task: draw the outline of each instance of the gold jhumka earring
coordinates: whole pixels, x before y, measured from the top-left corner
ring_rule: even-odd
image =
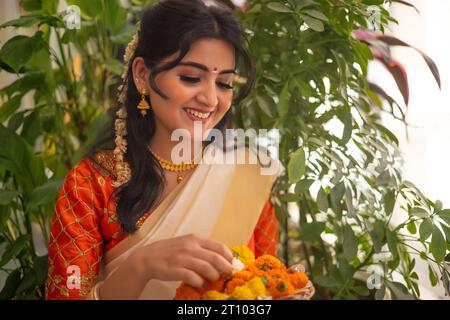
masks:
[[[150,105],[148,103],[145,98],[145,97],[147,93],[146,89],[143,89],[141,93],[141,100],[138,105],[137,107],[140,111],[141,114],[144,118],[147,114],[147,111],[151,109]]]

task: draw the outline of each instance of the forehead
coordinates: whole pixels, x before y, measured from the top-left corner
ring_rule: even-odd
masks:
[[[205,65],[210,70],[217,68],[218,70],[233,69],[235,68],[235,59],[234,48],[228,43],[222,40],[216,39],[200,39],[193,43],[189,51],[180,62],[193,61]],[[169,61],[177,57],[178,53],[177,53],[163,60]]]

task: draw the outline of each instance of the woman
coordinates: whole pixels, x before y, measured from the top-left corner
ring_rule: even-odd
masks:
[[[101,151],[82,159],[79,164],[68,173],[56,205],[50,239],[49,258],[49,272],[46,284],[46,298],[54,299],[172,299],[179,284],[183,281],[198,288],[208,281],[215,281],[223,274],[229,274],[232,270],[230,246],[246,244],[258,255],[264,253],[275,254],[279,228],[269,199],[270,189],[277,175],[260,175],[260,165],[238,165],[197,163],[205,151],[225,152],[213,144],[204,143],[203,138],[213,129],[224,130],[229,124],[232,105],[236,106],[250,91],[254,81],[253,64],[246,48],[242,31],[232,12],[218,6],[207,6],[200,0],[167,0],[156,4],[143,11],[137,33],[125,52],[125,69],[115,112],[114,150]],[[172,132],[181,129],[189,133],[193,143],[189,144],[195,158],[191,162],[182,164],[173,162],[172,152],[178,143],[171,140]],[[234,96],[233,85],[238,64],[248,79],[238,93]],[[194,147],[199,138],[194,135],[196,126],[202,128],[200,155]]]

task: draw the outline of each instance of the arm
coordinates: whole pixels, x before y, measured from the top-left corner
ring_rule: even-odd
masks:
[[[99,217],[95,205],[95,195],[92,183],[92,173],[86,163],[82,161],[66,175],[66,179],[58,197],[51,227],[48,261],[49,269],[45,289],[47,299],[86,299],[93,285],[97,280],[102,255],[103,243],[99,223]]]

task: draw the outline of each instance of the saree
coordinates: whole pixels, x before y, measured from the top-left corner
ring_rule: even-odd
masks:
[[[84,161],[70,172],[58,199],[51,232],[49,254],[49,273],[46,283],[46,299],[89,299],[90,291],[96,282],[103,281],[116,270],[134,250],[158,240],[189,234],[195,234],[219,241],[229,246],[246,244],[252,247],[255,252],[274,254],[277,242],[278,228],[273,206],[267,201],[274,181],[283,169],[276,161],[276,173],[262,174],[261,164],[233,164],[201,163],[197,168],[169,193],[132,236],[120,233],[120,226],[114,213],[115,203],[107,204],[106,200],[112,191],[111,183],[114,177],[95,166],[90,162]],[[166,282],[153,279],[147,283],[139,298],[144,299],[172,299],[180,282]],[[65,269],[74,265],[81,268],[81,274],[69,274]],[[261,163],[268,163],[266,157]],[[263,159],[266,155],[259,154]]]

